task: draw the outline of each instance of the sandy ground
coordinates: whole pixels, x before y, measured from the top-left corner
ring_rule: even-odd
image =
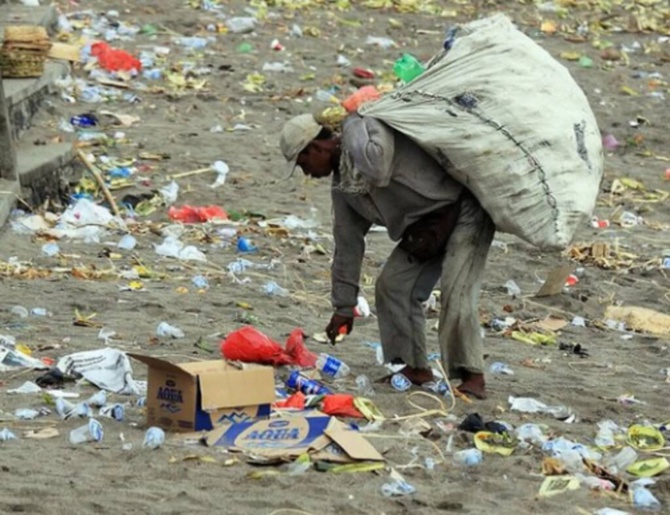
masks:
[[[219,158],[231,167],[226,185],[212,190],[213,173],[181,178],[178,204],[216,204],[232,212],[259,213],[270,219],[291,215],[319,221],[313,230],[327,254],[305,254],[305,231],[271,234],[252,224],[244,228],[260,252],[246,257],[257,263],[280,262],[273,271],[254,270],[246,284],[237,285],[225,271],[238,254],[218,238],[215,227],[204,226],[184,238],[208,254],[208,266],[159,258],[152,247],[163,239],[148,230],[169,222],[164,207],[142,219],[135,231],[139,247],[110,261],[104,254],[121,235],[111,233],[98,244],[61,240],[61,259],[41,255],[42,240],[4,229],[0,237],[0,262],[15,257],[43,268],[129,269],[137,260],[163,276],[142,280],[146,291],[120,291],[129,281],[116,277],[85,281],[57,271],[44,279],[26,280],[0,275],[0,334],[11,334],[41,357],[57,358],[72,352],[101,347],[97,328],[73,326],[73,311],[97,315],[95,320],[118,333],[112,344],[119,349],[147,353],[177,361],[217,357],[195,346],[200,339],[216,351],[220,338],[253,316],[259,328],[280,341],[297,325],[310,334],[322,331],[329,318],[330,203],[328,183],[306,180],[299,174],[284,181],[285,165],[277,147],[277,132],[289,116],[327,106],[310,98],[339,81],[346,92],[350,70],[335,65],[340,52],[356,65],[387,74],[402,50],[426,59],[439,47],[444,26],[502,9],[554,55],[577,52],[593,59],[592,69],[563,59],[588,95],[604,134],[613,134],[623,145],[609,153],[597,216],[611,220],[616,208],[639,213],[647,223],[630,228],[595,229],[585,224],[576,241],[616,244],[629,262],[606,270],[586,262],[579,283],[551,299],[532,300],[541,278],[567,259],[558,253],[544,253],[504,234],[492,251],[484,280],[481,308],[483,319],[511,316],[528,322],[551,315],[585,317],[588,327],[566,327],[558,342],[582,344],[591,354],[585,359],[557,350],[557,346],[533,347],[486,328],[487,362],[502,361],[514,368],[515,376],[489,376],[490,400],[469,405],[459,401],[453,412],[458,421],[473,411],[517,425],[528,421],[546,424],[551,432],[591,445],[598,420],[611,419],[624,427],[644,419],[657,423],[670,418],[667,408],[668,385],[661,370],[668,366],[667,339],[607,329],[601,324],[604,310],[610,304],[640,305],[668,313],[670,282],[658,263],[668,243],[669,202],[645,202],[645,192],[609,193],[614,178],[642,180],[647,192],[668,187],[662,176],[669,163],[658,157],[668,152],[667,101],[649,92],[668,92],[668,85],[644,74],[659,72],[667,77],[669,43],[659,43],[659,32],[631,33],[606,30],[628,24],[626,16],[607,17],[584,1],[564,19],[515,2],[439,2],[449,16],[370,9],[358,4],[342,12],[330,1],[301,10],[276,7],[253,35],[218,34],[206,50],[191,54],[165,34],[139,36],[112,44],[132,50],[159,45],[170,47],[169,64],[193,61],[212,70],[202,91],[138,93],[142,103],[68,104],[55,95],[33,130],[34,139],[73,138],[57,129],[60,120],[95,108],[140,116],[141,122],[124,130],[128,141],[94,152],[134,160],[143,152],[168,154],[170,159],[158,162],[138,160],[137,185],[114,194],[147,193],[168,183],[168,175],[205,167]],[[23,439],[0,443],[2,459],[0,513],[270,513],[285,507],[312,513],[586,513],[606,506],[633,511],[626,498],[581,489],[549,499],[536,499],[541,482],[541,451],[532,450],[507,457],[487,455],[480,466],[466,470],[455,466],[449,457],[433,471],[401,467],[411,461],[414,447],[422,458],[438,455],[422,437],[373,439],[374,443],[417,489],[416,495],[395,500],[380,495],[387,472],[334,475],[310,471],[299,478],[283,475],[254,480],[246,476],[254,468],[242,463],[224,469],[222,451],[184,445],[171,438],[163,449],[152,452],[140,450],[145,417],[139,408],[129,408],[127,422],[103,421],[107,433],[102,445],[71,447],[66,434],[81,421],[61,422],[55,414],[35,421],[13,421],[15,408],[44,406],[41,395],[0,395],[3,423],[19,435],[25,430],[56,427],[61,436],[44,441]],[[206,25],[219,22],[215,12],[194,9],[185,1],[165,0],[158,2],[83,1],[63,9],[119,10],[121,21],[141,26],[151,23],[185,36],[206,35]],[[331,352],[346,361],[354,372],[343,388],[352,392],[355,375],[382,376],[367,342],[379,341],[375,318],[357,321],[354,333]],[[570,425],[544,416],[508,412],[509,395],[534,397],[546,403],[570,406],[578,417]],[[384,233],[370,234],[363,291],[372,304],[374,279],[392,246]],[[594,29],[587,42],[577,43],[539,32],[541,19],[553,20],[572,32],[582,23]],[[378,385],[375,403],[388,416],[414,413],[403,395]],[[3,391],[39,377],[37,372],[8,372],[1,375]],[[633,49],[627,60],[605,61],[596,42]],[[185,330],[185,339],[155,338],[155,327],[164,320]],[[18,318],[9,313],[14,305],[47,308],[52,316]],[[401,47],[386,50],[364,44],[368,35],[392,37]],[[288,298],[267,297],[261,290],[268,279],[291,291]],[[241,87],[251,72],[265,75],[262,91],[250,92]],[[289,61],[295,72],[261,72],[264,62]],[[224,4],[222,13],[244,16],[247,2],[231,1]],[[190,281],[195,274],[207,275],[211,289],[199,293]],[[510,278],[519,284],[524,297],[511,299],[503,286]],[[472,435],[458,432],[454,442],[457,450],[471,447]],[[633,394],[644,403],[625,407],[615,400],[622,394]],[[429,418],[438,447],[445,452],[447,437]],[[181,460],[192,454],[215,456],[218,464]],[[667,507],[670,497],[663,478],[654,491]],[[434,313],[428,327],[431,352],[437,352]],[[399,436],[399,424],[387,421],[380,434]],[[120,432],[134,445],[132,451],[121,450]],[[269,49],[275,37],[287,48],[282,53]],[[294,23],[305,31],[302,39],[289,34]],[[135,362],[135,377],[145,378],[145,367]],[[238,123],[252,127],[249,131],[228,131]],[[239,53],[239,44],[251,43],[251,53]],[[146,83],[168,88],[164,80]],[[325,349],[311,340],[312,350]],[[224,132],[210,132],[218,124]]]

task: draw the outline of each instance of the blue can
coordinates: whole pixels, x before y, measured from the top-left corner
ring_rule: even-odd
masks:
[[[306,377],[299,371],[293,371],[286,382],[287,386],[291,389],[300,391],[306,395],[326,395],[331,394],[331,391],[319,382]]]

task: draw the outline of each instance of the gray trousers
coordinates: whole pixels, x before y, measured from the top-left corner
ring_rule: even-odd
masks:
[[[461,378],[463,372],[484,373],[483,350],[478,307],[482,277],[495,229],[493,222],[474,197],[467,195],[462,200],[458,222],[447,246],[445,256],[421,263],[414,260],[401,248],[396,247],[386,263],[376,283],[376,304],[382,347],[386,362],[399,361],[416,368],[427,368],[425,314],[422,306],[441,277],[441,308],[439,324],[439,341],[443,365],[451,378]]]

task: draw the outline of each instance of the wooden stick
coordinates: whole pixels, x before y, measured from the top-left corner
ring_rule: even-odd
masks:
[[[213,171],[210,165],[208,167],[190,171],[184,172],[179,173],[170,175],[169,178],[173,179],[187,177],[189,176],[201,174],[209,171]]]
[[[101,188],[106,199],[110,204],[113,212],[116,217],[121,217],[119,210],[114,198],[105,184],[99,172],[95,168],[88,160],[84,154],[81,150],[77,150],[77,155],[79,158],[85,165],[88,170],[94,177]]]

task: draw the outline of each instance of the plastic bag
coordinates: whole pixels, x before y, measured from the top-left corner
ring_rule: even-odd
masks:
[[[278,366],[293,365],[304,367],[312,367],[316,362],[317,356],[309,351],[304,344],[304,337],[302,329],[294,329],[289,336],[286,345],[286,350],[279,344],[252,326],[246,326],[229,334],[221,344],[221,351],[224,358],[229,360]]]
[[[185,205],[179,208],[173,206],[168,209],[168,216],[173,220],[179,221],[183,223],[201,223],[210,221],[214,219],[220,219],[225,220],[229,218],[225,210],[217,206],[193,206]]]
[[[331,394],[324,397],[322,404],[321,411],[330,416],[338,416],[356,418],[364,418],[361,412],[354,406],[354,396],[347,394]]]
[[[365,103],[377,100],[382,96],[374,86],[364,86],[348,97],[340,104],[350,113],[355,111]]]
[[[112,48],[107,43],[101,42],[96,42],[91,47],[91,55],[97,58],[100,66],[107,71],[141,71],[142,67],[141,62],[130,54],[122,50]]]
[[[227,336],[221,345],[221,351],[224,358],[229,360],[280,366],[290,364],[290,358],[278,342],[272,340],[266,335],[255,328],[251,326],[245,326]]]
[[[295,328],[290,334],[286,342],[286,353],[290,355],[293,361],[292,364],[302,367],[315,367],[318,356],[317,355],[309,351],[305,345],[304,340],[304,334],[301,328]]]
[[[306,397],[304,393],[299,391],[282,401],[278,401],[274,404],[275,408],[282,409],[289,409],[304,410],[306,402]]]

